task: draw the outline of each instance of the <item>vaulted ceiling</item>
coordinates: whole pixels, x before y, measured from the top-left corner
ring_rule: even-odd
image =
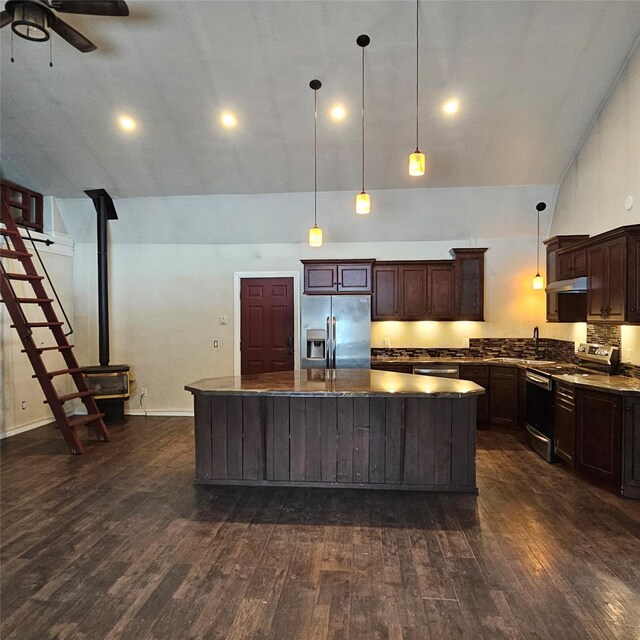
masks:
[[[372,36],[366,55],[366,177],[368,190],[491,185],[557,184],[640,33],[640,2],[483,2],[421,2],[420,111],[420,144],[429,159],[425,178],[407,177],[407,157],[415,145],[415,2],[400,0],[380,1],[132,1],[128,18],[69,16],[64,17],[99,46],[94,53],[81,54],[54,35],[53,68],[49,67],[49,45],[14,39],[14,63],[9,62],[10,28],[0,31],[2,51],[0,129],[4,176],[56,197],[79,197],[85,188],[104,187],[115,197],[292,192],[313,190],[313,94],[307,83],[319,77],[318,184],[320,190],[358,190],[360,179],[360,50],[354,39],[363,32]],[[116,116],[127,112],[140,122],[135,134],[125,134],[115,126]],[[234,130],[222,130],[217,119],[224,108],[236,113],[240,122]],[[335,101],[347,106],[348,117],[340,124],[331,121],[326,112]],[[455,118],[441,112],[442,102],[455,95],[462,107]]]

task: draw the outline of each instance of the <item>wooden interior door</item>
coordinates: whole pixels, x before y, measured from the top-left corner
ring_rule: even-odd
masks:
[[[241,283],[241,375],[294,370],[294,319],[293,296],[293,278],[242,278]]]

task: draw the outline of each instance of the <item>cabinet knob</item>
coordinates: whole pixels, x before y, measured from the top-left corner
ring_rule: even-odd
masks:
[[[633,313],[637,310],[634,308],[630,308],[629,312],[630,311],[632,313]]]

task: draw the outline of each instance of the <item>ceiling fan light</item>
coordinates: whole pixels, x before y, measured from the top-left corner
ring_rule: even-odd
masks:
[[[364,191],[363,191],[356,196],[356,213],[361,215],[370,214],[370,195]]]
[[[321,228],[314,224],[314,226],[309,229],[309,235],[308,242],[310,247],[321,247],[323,243],[323,233]]]
[[[414,153],[410,154],[409,163],[409,174],[412,176],[424,176],[426,168],[426,162],[425,155],[417,149]]]
[[[13,10],[13,19],[11,23],[12,31],[18,36],[31,41],[41,42],[49,40],[50,36],[48,29],[48,18],[47,11],[43,7],[31,2],[16,3]]]

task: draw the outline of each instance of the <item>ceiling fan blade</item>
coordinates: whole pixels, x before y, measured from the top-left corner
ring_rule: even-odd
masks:
[[[2,11],[0,14],[0,28],[4,27],[12,21],[12,16],[6,11]]]
[[[129,16],[129,8],[124,0],[53,0],[50,5],[56,10],[60,12],[90,15],[117,16]]]
[[[98,48],[92,42],[65,22],[58,18],[56,18],[51,20],[50,27],[53,30],[64,39],[81,52],[88,52],[96,50]]]

